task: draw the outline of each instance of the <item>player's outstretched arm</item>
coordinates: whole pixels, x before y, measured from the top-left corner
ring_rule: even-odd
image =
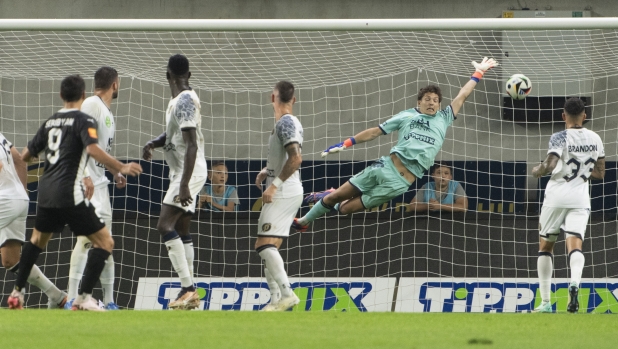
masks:
[[[151,160],[152,156],[152,150],[164,146],[166,141],[166,134],[165,132],[161,134],[161,135],[154,139],[146,143],[146,144],[143,148],[143,159],[148,161]]]
[[[27,192],[27,163],[23,161],[21,155],[17,149],[13,146],[10,150],[16,171],[19,178],[22,183]]]
[[[94,143],[87,146],[86,150],[89,156],[90,156],[100,163],[104,165],[108,168],[112,168],[116,171],[126,175],[136,176],[142,173],[142,168],[139,164],[132,162],[124,164],[111,156],[96,143]]]
[[[540,164],[533,168],[532,173],[533,177],[538,178],[548,174],[552,173],[556,167],[559,160],[558,156],[552,153],[547,155],[546,159]]]
[[[353,137],[349,138],[342,142],[329,147],[321,153],[321,156],[324,157],[330,154],[336,153],[341,151],[353,145],[370,141],[384,134],[382,130],[378,127],[374,127],[362,131]]]
[[[451,105],[454,115],[457,115],[463,104],[467,98],[472,92],[477,84],[483,76],[487,70],[499,65],[499,63],[492,58],[484,57],[480,64],[475,61],[471,62],[475,68],[475,73],[471,77],[470,81],[467,82],[462,88],[459,93],[452,102]]]
[[[285,147],[288,157],[279,175],[272,183],[264,192],[262,197],[263,203],[271,203],[278,187],[294,173],[298,170],[302,162],[302,158],[301,151],[300,147],[298,143],[291,143]]]
[[[183,140],[185,144],[186,148],[183,171],[180,183],[179,194],[179,198],[180,202],[183,207],[187,206],[192,203],[193,199],[189,187],[190,180],[193,175],[193,170],[195,165],[198,149],[196,129],[194,128],[187,128],[182,131]]]
[[[604,178],[605,174],[605,158],[599,158],[595,163],[593,170],[591,174],[591,178],[601,180]]]

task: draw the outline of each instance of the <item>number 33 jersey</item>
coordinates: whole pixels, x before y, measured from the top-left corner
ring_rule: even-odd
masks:
[[[45,161],[43,176],[39,179],[38,192],[38,206],[48,208],[60,208],[76,206],[85,201],[82,185],[83,174],[89,157],[86,151],[88,145],[98,143],[97,128],[96,120],[76,109],[62,109],[43,123],[32,140],[28,144],[28,148],[31,155],[36,156]],[[38,155],[43,150],[44,154]]]
[[[597,160],[605,157],[604,149],[601,138],[594,132],[584,128],[570,128],[553,134],[550,140],[548,154],[554,154],[560,158],[556,167],[552,173],[545,191],[544,206],[566,208],[590,208],[589,184],[588,183],[594,167]]]

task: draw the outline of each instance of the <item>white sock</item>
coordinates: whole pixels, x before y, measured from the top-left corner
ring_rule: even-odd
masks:
[[[550,290],[551,278],[553,270],[553,263],[552,259],[550,255],[539,255],[537,265],[539,280],[539,284],[542,302],[550,302]]]
[[[80,282],[84,272],[88,257],[88,252],[92,244],[88,238],[84,236],[78,236],[76,244],[71,255],[69,275],[68,298],[69,300],[77,298]]]
[[[169,257],[175,270],[179,276],[181,283],[181,287],[189,287],[193,285],[192,278],[188,267],[186,258],[185,251],[182,241],[178,238],[166,241],[165,244],[167,246],[168,252]]]
[[[103,301],[106,305],[113,302],[115,303],[113,294],[114,290],[115,269],[113,255],[110,255],[108,258],[104,268],[101,273],[100,280],[103,292]]]
[[[578,287],[581,281],[582,274],[585,261],[585,257],[580,250],[573,250],[570,254],[571,281],[576,283]]]
[[[43,291],[47,295],[49,299],[55,302],[60,301],[63,294],[41,271],[37,265],[33,265],[27,281],[30,284],[37,287]]]
[[[278,250],[274,247],[269,247],[259,252],[259,254],[262,258],[266,266],[270,272],[273,278],[278,285],[281,293],[281,297],[290,297],[293,293],[291,289],[287,274],[284,268],[284,263],[282,258]]]
[[[192,244],[192,242],[188,244],[187,243],[183,243],[184,249],[185,250],[186,262],[188,266],[190,275],[191,275],[193,285],[195,283],[194,268],[194,255],[195,255],[193,242]]]
[[[265,275],[271,295],[270,304],[274,304],[278,302],[279,301],[281,297],[281,293],[278,285],[276,281],[266,266],[265,265],[264,270]]]

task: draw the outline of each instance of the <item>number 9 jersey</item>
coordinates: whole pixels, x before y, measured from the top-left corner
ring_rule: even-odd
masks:
[[[589,186],[588,181],[597,160],[605,157],[604,149],[601,138],[594,132],[585,128],[570,128],[553,134],[550,140],[548,154],[554,154],[560,158],[556,167],[552,173],[546,188],[543,206],[549,207],[572,208],[590,208]]]

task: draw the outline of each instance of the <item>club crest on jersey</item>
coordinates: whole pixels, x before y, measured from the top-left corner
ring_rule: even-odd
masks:
[[[111,127],[111,119],[108,115],[107,117],[106,115],[105,124],[108,128]]]
[[[270,223],[266,223],[262,225],[262,231],[265,232],[269,231],[271,229],[272,225]]]

